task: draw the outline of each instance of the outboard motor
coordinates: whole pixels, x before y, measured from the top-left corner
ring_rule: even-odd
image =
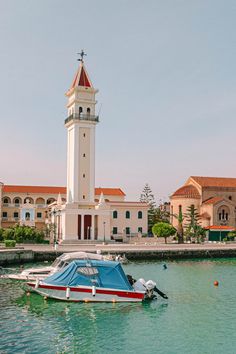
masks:
[[[165,299],[168,299],[167,295],[162,292],[156,287],[156,283],[154,281],[150,280],[147,281],[147,283],[144,279],[140,278],[133,284],[134,289],[138,291],[145,291],[146,293],[145,295],[146,299],[155,299],[156,297],[157,296],[153,293],[155,292],[159,295]]]

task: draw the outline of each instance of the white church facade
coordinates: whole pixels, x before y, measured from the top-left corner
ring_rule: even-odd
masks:
[[[126,240],[133,236],[139,236],[147,233],[147,217],[148,207],[147,203],[125,201],[125,193],[119,188],[95,188],[95,138],[96,126],[99,122],[99,118],[96,114],[96,95],[98,91],[93,86],[85,67],[82,56],[80,64],[70,88],[66,94],[68,101],[67,105],[68,117],[65,121],[65,127],[67,131],[67,187],[21,186],[12,186],[0,184],[1,211],[0,227],[8,227],[16,220],[22,224],[42,227],[46,223],[56,224],[56,234],[59,241],[70,241],[96,240],[107,241],[111,239]],[[30,220],[25,220],[27,215]],[[17,212],[15,208],[21,208]],[[18,217],[14,221],[14,215]]]

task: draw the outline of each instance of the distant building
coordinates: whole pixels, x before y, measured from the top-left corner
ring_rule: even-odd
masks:
[[[52,217],[51,212],[58,200],[58,195],[62,205],[66,203],[66,187],[40,186],[30,186],[8,185],[0,183],[0,227],[7,228],[17,224],[35,227],[38,229],[44,229],[47,224],[51,222]],[[104,202],[109,209],[110,221],[109,235],[115,239],[121,239],[126,237],[130,237],[146,232],[147,224],[146,218],[147,208],[143,203],[137,202],[125,202],[125,193],[119,188],[95,188],[95,205],[98,205],[101,195],[103,195]],[[91,239],[91,228],[87,229],[84,233],[85,239]],[[58,228],[57,235],[62,237]],[[57,213],[56,218],[60,218]]]
[[[176,227],[178,223],[177,219],[173,215],[178,215],[180,210],[185,214],[189,206],[194,205],[200,217],[201,226],[213,230],[229,229],[230,230],[234,229],[236,225],[236,178],[205,177],[191,176],[185,183],[185,184],[173,193],[170,198],[171,203],[170,207],[171,223]]]

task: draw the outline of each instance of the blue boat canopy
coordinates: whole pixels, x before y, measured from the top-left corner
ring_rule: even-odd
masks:
[[[90,260],[74,260],[70,264],[60,271],[44,279],[44,283],[52,285],[67,286],[94,286],[98,287],[115,289],[126,290],[132,291],[133,289],[128,280],[119,262],[110,261]]]

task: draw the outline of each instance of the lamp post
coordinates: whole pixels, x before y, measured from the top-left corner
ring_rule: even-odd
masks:
[[[105,246],[105,230],[106,222],[104,220],[103,224],[104,228],[104,234],[103,243]]]
[[[55,221],[56,211],[54,208],[52,212],[53,217],[53,221],[52,225],[53,229],[52,232],[53,230],[53,240],[54,246],[55,248],[56,240],[56,225]]]
[[[61,210],[59,210],[57,211],[58,221],[57,225],[58,229],[58,236],[57,238],[59,242],[61,239]]]

